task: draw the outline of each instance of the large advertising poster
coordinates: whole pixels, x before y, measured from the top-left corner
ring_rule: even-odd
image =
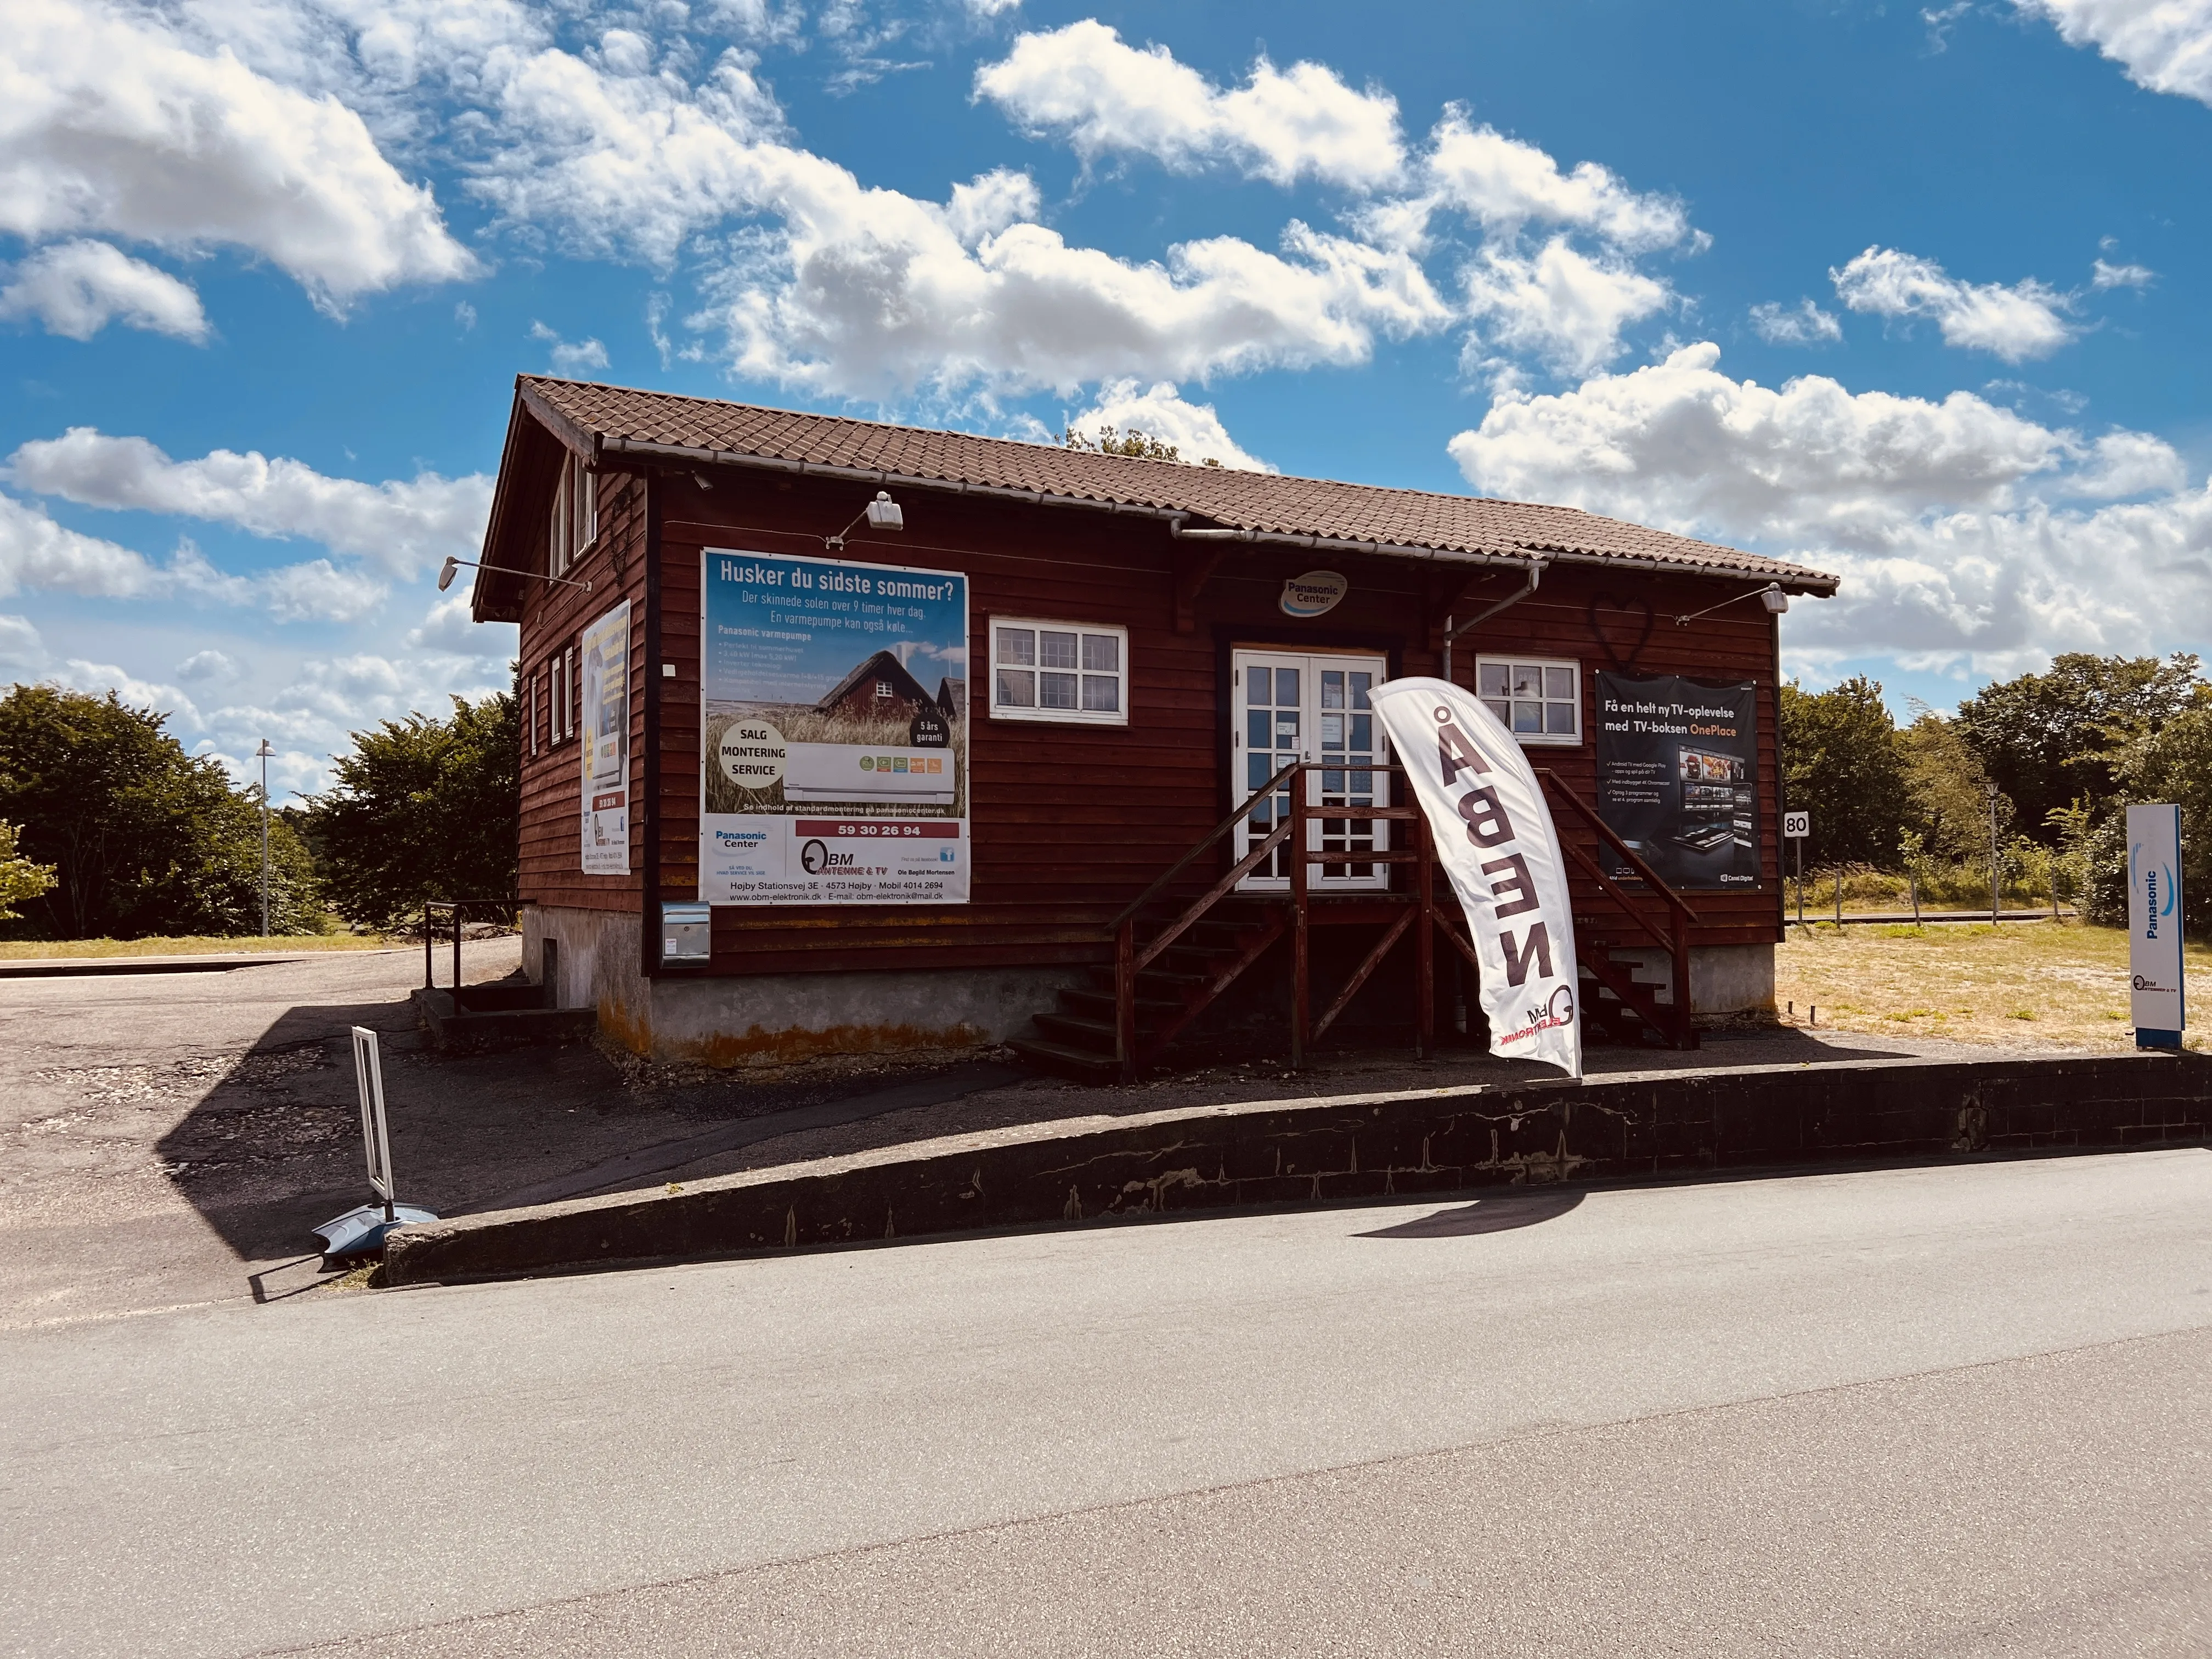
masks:
[[[709,903],[939,904],[968,902],[967,580],[957,573],[708,548],[703,556],[700,897]]]
[[[579,647],[581,698],[581,868],[586,873],[625,875],[630,871],[628,811],[629,745],[630,606],[627,599],[581,631]]]
[[[1759,878],[1755,685],[1750,683],[1711,686],[1677,676],[1637,677],[1601,670],[1596,675],[1597,805],[1600,816],[1670,887],[1684,890],[1755,888]],[[1609,875],[1636,879],[1625,860],[1607,847],[1601,854]]]

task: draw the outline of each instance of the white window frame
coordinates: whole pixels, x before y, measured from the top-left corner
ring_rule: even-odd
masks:
[[[574,453],[566,455],[555,489],[549,528],[549,573],[560,577],[591,551],[598,535],[597,477]]]
[[[1484,653],[1476,657],[1474,695],[1496,714],[1498,698],[1485,694],[1486,668],[1504,667],[1510,677],[1514,670],[1532,668],[1542,671],[1565,670],[1571,678],[1573,694],[1571,701],[1574,727],[1572,734],[1514,732],[1515,738],[1524,747],[1580,747],[1584,740],[1583,687],[1578,660],[1500,653]],[[1536,701],[1541,705],[1554,705],[1566,700],[1547,696]],[[1510,732],[1514,728],[1510,710],[1513,699],[1505,698],[1510,711],[1504,721]]]
[[[991,719],[1054,724],[1123,726],[1128,726],[1131,684],[1127,628],[1117,624],[995,615],[988,617],[988,685]],[[1114,640],[1116,666],[1111,672],[1117,684],[1117,708],[1111,711],[1030,706],[1000,702],[1000,672],[1002,666],[1016,672],[1072,672],[1078,676],[1079,702],[1082,678],[1104,678],[1108,671],[1086,668],[1082,636]],[[1071,670],[1048,670],[1036,662],[1000,661],[1000,629],[1074,633],[1079,636],[1077,665]]]
[[[527,728],[530,756],[536,757],[540,752],[538,721],[538,702],[539,677],[534,672],[527,679],[525,708],[525,719]]]

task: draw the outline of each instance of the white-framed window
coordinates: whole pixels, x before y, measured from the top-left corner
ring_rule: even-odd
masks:
[[[567,656],[564,652],[554,654],[549,672],[549,746],[556,745],[563,740],[562,723],[567,698]]]
[[[549,573],[561,576],[589,550],[598,533],[597,476],[586,470],[580,456],[566,454],[556,481],[549,533]]]
[[[1476,666],[1476,696],[1524,745],[1578,745],[1583,739],[1579,665],[1572,660],[1478,656]]]
[[[523,713],[528,736],[529,752],[533,758],[539,753],[538,706],[539,678],[534,672],[526,681],[526,693]]]
[[[991,714],[994,718],[1070,723],[1127,725],[1128,703],[1127,634],[1126,629],[1108,625],[994,617],[990,624]]]

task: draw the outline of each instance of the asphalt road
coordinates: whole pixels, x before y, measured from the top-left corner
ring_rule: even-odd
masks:
[[[2212,1151],[2190,1150],[1285,1214],[1072,1231],[494,1285],[332,1295],[0,1333],[0,1645],[20,1654],[2203,1654],[2212,1631]]]

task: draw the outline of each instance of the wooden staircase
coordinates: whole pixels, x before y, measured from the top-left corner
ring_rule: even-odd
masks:
[[[1285,767],[1180,859],[1109,924],[1115,962],[1085,969],[1086,983],[1058,992],[1056,1010],[1035,1017],[1037,1036],[1014,1038],[1009,1046],[1037,1067],[1092,1080],[1132,1082],[1199,1015],[1278,942],[1288,939],[1293,958],[1290,1056],[1295,1068],[1391,951],[1409,936],[1416,955],[1415,1054],[1425,1058],[1433,1047],[1435,945],[1439,935],[1480,975],[1480,962],[1445,883],[1445,902],[1437,902],[1439,883],[1427,820],[1419,806],[1310,805],[1302,775],[1322,763],[1297,762]],[[1687,1000],[1688,929],[1696,915],[1595,812],[1548,769],[1538,769],[1548,794],[1570,808],[1596,839],[1612,847],[1664,906],[1657,915],[1606,872],[1587,849],[1563,836],[1562,851],[1638,929],[1669,952],[1674,994],[1662,1004],[1656,986],[1596,942],[1597,919],[1575,915],[1584,1018],[1605,1036],[1686,1048],[1698,1046]],[[1311,847],[1309,823],[1363,818],[1407,822],[1411,848],[1359,854],[1353,861],[1409,866],[1401,890],[1355,895],[1315,895],[1307,878],[1312,864],[1346,862],[1346,854]],[[1243,857],[1148,938],[1141,931],[1200,859],[1288,782],[1291,811]],[[1314,927],[1381,924],[1384,932],[1318,1018],[1313,1018],[1309,939]],[[1237,885],[1285,842],[1304,852],[1289,859],[1290,891],[1286,896],[1237,895]],[[1402,775],[1401,767],[1364,769]]]

